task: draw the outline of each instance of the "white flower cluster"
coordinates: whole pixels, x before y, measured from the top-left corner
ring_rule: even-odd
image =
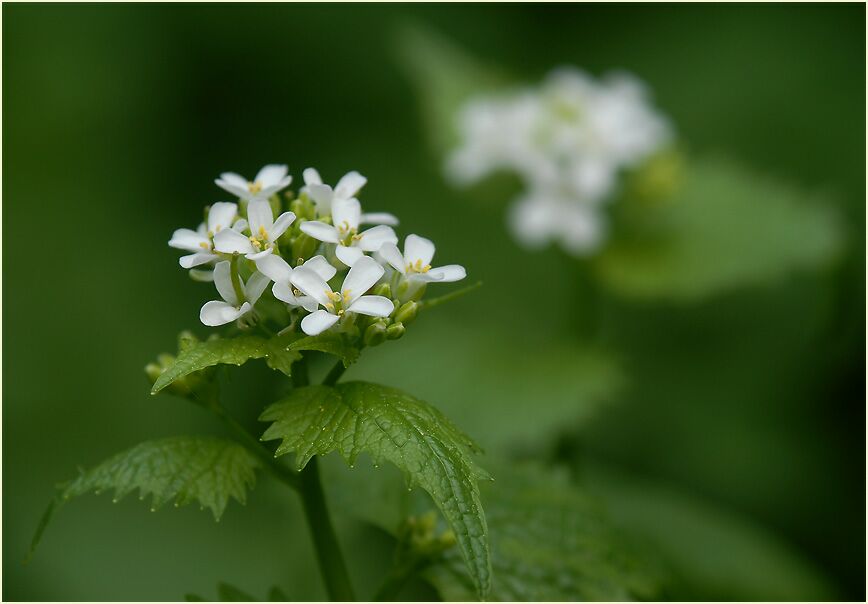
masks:
[[[461,111],[459,125],[462,143],[447,159],[447,176],[458,185],[471,184],[498,170],[515,171],[522,179],[527,189],[511,208],[509,222],[518,239],[530,247],[537,247],[555,239],[573,254],[585,254],[597,249],[605,238],[606,225],[601,205],[616,191],[618,172],[639,164],[670,141],[671,131],[668,121],[651,107],[643,84],[628,74],[612,73],[597,81],[578,69],[562,68],[552,72],[541,86],[500,96],[472,99]]]
[[[403,252],[398,249],[398,238],[392,227],[399,222],[393,215],[384,213],[363,213],[357,196],[367,179],[355,171],[346,174],[334,188],[322,183],[319,173],[311,167],[303,172],[305,185],[297,198],[277,195],[292,182],[285,165],[266,165],[251,182],[236,173],[223,173],[215,184],[238,198],[238,202],[217,202],[206,209],[206,220],[196,229],[176,229],[168,245],[188,252],[179,262],[197,280],[213,282],[221,299],[205,303],[199,317],[206,326],[220,326],[237,320],[241,326],[258,320],[257,304],[271,282],[273,298],[285,303],[287,324],[292,327],[294,319],[303,315],[300,325],[305,334],[317,335],[339,324],[351,326],[355,315],[384,318],[399,314],[397,305],[413,303],[421,297],[428,282],[452,282],[465,278],[465,269],[458,265],[431,268],[435,247],[431,241],[413,234],[406,237]],[[348,269],[339,288],[328,285],[341,269]],[[275,214],[286,200],[293,210]],[[383,295],[369,293],[374,286]],[[360,231],[363,224],[377,225]]]

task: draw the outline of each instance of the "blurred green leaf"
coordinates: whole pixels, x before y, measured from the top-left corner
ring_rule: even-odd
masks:
[[[505,75],[475,59],[457,45],[433,31],[417,25],[406,25],[399,31],[397,56],[401,58],[407,76],[415,87],[431,142],[439,152],[445,152],[457,142],[456,122],[461,105],[472,96],[500,88],[510,81]]]
[[[151,495],[151,509],[155,510],[167,502],[172,500],[177,507],[197,500],[203,508],[209,508],[218,522],[231,496],[244,505],[247,492],[255,483],[255,471],[261,463],[244,448],[231,441],[210,437],[172,437],[153,441],[147,441],[114,456],[62,486],[57,499],[49,506],[38,527],[31,544],[31,554],[38,544],[45,529],[58,506],[70,499],[93,491],[98,494],[107,489],[113,489],[113,501],[117,502],[134,490],[139,490],[140,500]]]
[[[822,267],[834,259],[841,248],[841,227],[835,207],[826,200],[752,172],[732,162],[719,160],[697,160],[687,165],[681,185],[665,205],[626,208],[622,215],[628,222],[617,224],[614,239],[594,261],[597,273],[607,286],[625,295],[643,298],[698,299],[738,287],[771,282],[796,270]]]
[[[216,601],[225,602],[258,601],[255,597],[234,586],[223,582],[219,582],[217,588],[218,597]],[[267,601],[289,601],[289,599],[278,586],[270,588]],[[209,601],[198,594],[188,594],[184,596],[186,601]]]
[[[540,466],[497,465],[497,481],[484,486],[482,496],[487,512],[491,537],[493,577],[491,599],[501,601],[554,601],[655,599],[661,591],[661,580],[656,569],[631,548],[611,526],[595,499],[569,482],[565,477]],[[445,599],[463,601],[473,596],[466,573],[455,556],[447,551],[444,563],[432,568],[425,574]]]
[[[272,423],[263,436],[263,440],[282,439],[276,455],[295,452],[295,465],[300,471],[314,455],[323,455],[336,450],[351,466],[362,451],[370,454],[376,465],[385,460],[391,462],[406,474],[410,485],[418,485],[430,495],[454,531],[477,592],[484,598],[490,587],[490,565],[485,517],[479,498],[477,480],[488,478],[488,474],[474,463],[471,453],[478,451],[475,444],[435,408],[396,389],[363,382],[347,382],[334,387],[312,386],[294,390],[284,399],[266,409],[260,419]]]
[[[519,446],[538,443],[588,419],[613,399],[625,383],[625,377],[616,359],[604,350],[536,335],[530,332],[506,334],[500,324],[491,329],[479,324],[472,329],[450,323],[442,323],[435,326],[413,325],[399,347],[380,347],[365,357],[364,376],[373,380],[390,380],[404,390],[414,392],[427,399],[442,401],[438,406],[448,415],[472,433],[487,450],[502,451]],[[448,379],[432,379],[432,375],[448,376]],[[520,324],[517,318],[511,330]],[[523,312],[516,306],[516,313]]]
[[[587,482],[592,492],[601,498],[614,522],[625,531],[642,539],[661,556],[676,576],[675,591],[671,595],[678,600],[755,600],[759,601],[828,600],[836,597],[826,578],[809,562],[765,529],[734,512],[723,509],[686,493],[664,487],[647,480],[637,480],[597,467],[588,467]]]

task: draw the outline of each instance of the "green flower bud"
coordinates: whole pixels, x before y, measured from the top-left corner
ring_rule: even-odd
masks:
[[[291,246],[292,258],[306,260],[313,256],[319,245],[319,241],[311,237],[304,233],[300,233],[295,239]]]
[[[289,203],[289,209],[295,213],[297,217],[297,220],[313,220],[315,217],[315,205],[305,193]]]
[[[427,283],[422,281],[415,281],[410,284],[407,293],[407,298],[405,299],[416,301],[421,300],[425,293],[427,287]]]
[[[403,324],[399,323],[394,323],[386,329],[386,338],[391,340],[395,340],[400,339],[404,335],[405,329]]]
[[[402,305],[397,311],[394,316],[394,319],[396,323],[410,324],[416,317],[418,305],[415,301],[409,301]]]
[[[367,328],[364,335],[364,343],[366,346],[373,347],[382,344],[386,339],[387,327],[384,321],[376,321]]]
[[[381,283],[372,289],[372,294],[382,296],[387,298],[391,298],[391,287],[389,283]]]

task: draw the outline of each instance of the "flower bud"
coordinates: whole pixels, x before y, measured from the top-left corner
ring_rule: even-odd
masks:
[[[405,329],[403,323],[394,323],[386,329],[385,335],[387,339],[394,340],[400,339],[404,335]]]
[[[394,316],[394,319],[396,323],[410,324],[416,317],[418,305],[415,301],[409,301],[402,305],[397,311]]]
[[[289,209],[296,214],[297,219],[312,220],[315,218],[315,207],[313,203],[305,193],[289,203]]]
[[[409,287],[407,291],[405,299],[415,301],[421,300],[422,296],[423,297],[427,287],[427,283],[422,281],[415,281],[410,283]]]
[[[382,344],[386,339],[387,327],[384,321],[376,321],[367,328],[364,335],[364,345],[371,347]]]
[[[319,241],[311,237],[304,233],[299,233],[292,244],[292,257],[297,259],[302,258],[306,260],[312,257],[319,245]]]
[[[391,298],[391,287],[389,283],[381,283],[372,289],[372,294],[382,296],[387,298]]]

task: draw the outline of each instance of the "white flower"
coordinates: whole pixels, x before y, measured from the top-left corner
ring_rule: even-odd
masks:
[[[598,249],[602,243],[606,234],[606,224],[599,208],[587,203],[577,203],[569,197],[565,198],[542,192],[534,192],[517,200],[510,209],[508,216],[509,225],[519,242],[529,248],[542,248],[549,240],[557,240],[570,253],[577,255],[585,255]]]
[[[182,267],[188,269],[217,260],[219,256],[214,252],[213,238],[224,229],[228,230],[234,228],[241,229],[246,228],[246,221],[236,221],[237,213],[237,203],[219,202],[212,205],[208,213],[207,223],[203,222],[196,231],[189,229],[179,229],[175,231],[168,245],[174,248],[184,250],[193,253],[181,257],[179,263]]]
[[[357,196],[362,187],[366,184],[367,179],[356,171],[349,172],[342,177],[334,188],[324,184],[317,170],[313,168],[309,168],[304,171],[303,176],[305,184],[301,191],[307,193],[315,202],[318,216],[326,216],[331,213],[334,200],[348,200]],[[398,225],[398,219],[390,213],[366,213],[360,215],[360,224],[385,224],[393,226]]]
[[[287,175],[288,169],[286,165],[279,165],[271,164],[263,167],[257,174],[252,182],[238,174],[230,172],[222,173],[215,183],[220,187],[238,197],[249,201],[266,199],[287,186],[291,183],[292,177]]]
[[[214,240],[215,250],[224,253],[244,253],[249,260],[256,260],[270,254],[273,250],[277,240],[285,232],[295,219],[295,214],[291,212],[283,212],[275,222],[270,203],[266,201],[251,201],[248,206],[247,213],[251,236],[247,237],[235,230],[225,230],[215,235]]]
[[[406,237],[403,255],[399,250],[396,244],[390,243],[383,244],[379,251],[380,256],[407,279],[426,282],[436,281],[445,282],[452,282],[460,280],[466,277],[465,268],[459,265],[449,265],[432,269],[431,264],[435,251],[434,243],[425,238],[412,234]]]
[[[291,280],[293,270],[283,258],[275,254],[270,254],[256,261],[257,269],[275,283],[272,290],[275,297],[292,306],[299,306],[310,312],[316,311],[318,304],[314,298],[305,295],[292,287]],[[306,261],[302,266],[313,271],[324,281],[329,281],[336,273],[336,268],[329,263],[323,256],[319,255]]]
[[[672,130],[668,120],[653,108],[644,85],[629,74],[613,73],[598,80],[577,69],[563,68],[552,71],[540,86],[498,96],[473,99],[462,110],[458,120],[463,142],[446,161],[447,175],[457,184],[470,184],[497,170],[515,171],[524,181],[528,193],[512,207],[509,218],[513,230],[523,244],[539,246],[552,239],[559,240],[570,253],[581,254],[599,248],[605,235],[604,217],[599,206],[616,192],[619,173],[644,161],[670,141]]]
[[[340,292],[333,292],[322,276],[315,271],[304,266],[294,269],[291,276],[291,283],[305,294],[315,299],[326,310],[317,310],[304,318],[301,323],[302,331],[311,336],[319,334],[333,326],[344,314],[355,313],[378,317],[387,317],[395,310],[392,301],[382,296],[372,295],[364,295],[380,278],[384,273],[384,268],[371,258],[363,256],[351,267],[344,280]]]
[[[364,252],[377,252],[384,243],[397,243],[398,239],[393,229],[385,225],[379,225],[360,233],[358,231],[362,216],[360,203],[356,198],[350,199],[335,199],[332,204],[332,216],[333,226],[319,221],[307,221],[300,225],[301,231],[320,241],[336,244],[335,255],[347,266],[352,267],[358,260],[364,256]]]
[[[270,281],[268,277],[259,272],[253,273],[246,283],[241,282],[241,287],[244,299],[239,298],[232,283],[230,261],[223,261],[216,264],[213,275],[216,288],[223,300],[209,301],[201,308],[200,319],[203,324],[210,326],[220,326],[231,322],[250,312]]]

